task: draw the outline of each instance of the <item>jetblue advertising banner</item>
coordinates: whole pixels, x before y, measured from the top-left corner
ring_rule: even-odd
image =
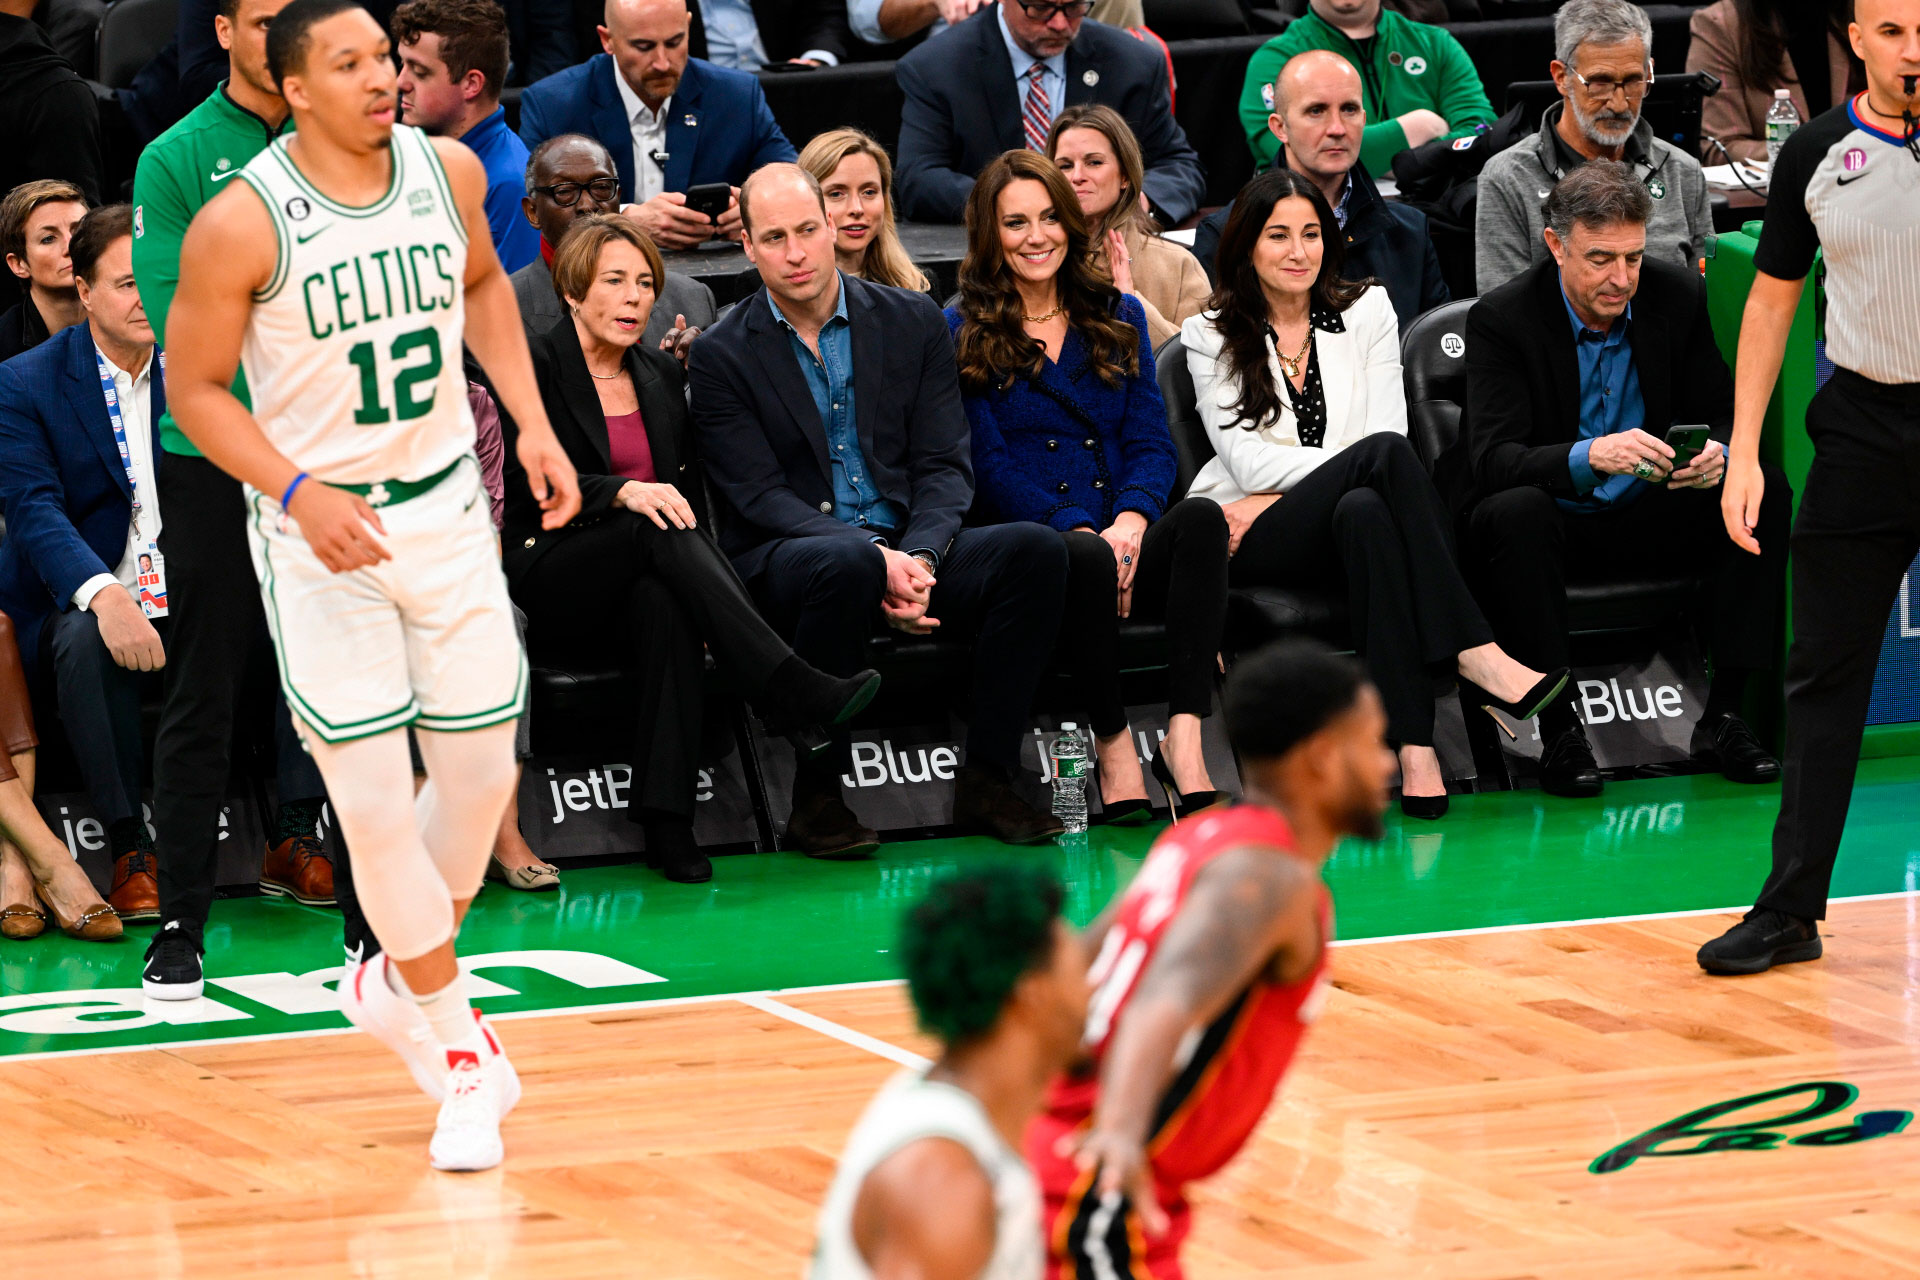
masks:
[[[1920,559],[1916,559],[1905,575],[1886,628],[1867,720],[1868,724],[1889,724],[1920,721]]]

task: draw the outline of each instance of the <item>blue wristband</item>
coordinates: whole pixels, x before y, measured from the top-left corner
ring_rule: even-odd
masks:
[[[302,471],[292,480],[283,494],[280,504],[284,511],[289,505],[292,497],[301,484],[309,477],[309,473]]]

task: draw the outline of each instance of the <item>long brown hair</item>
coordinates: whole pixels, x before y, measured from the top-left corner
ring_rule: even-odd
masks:
[[[1123,117],[1111,107],[1098,104],[1082,104],[1064,109],[1056,119],[1046,139],[1046,154],[1057,161],[1059,139],[1066,130],[1077,128],[1097,132],[1107,139],[1115,164],[1121,169],[1123,184],[1118,199],[1102,218],[1100,226],[1094,229],[1094,239],[1102,244],[1110,231],[1135,232],[1142,235],[1158,235],[1158,228],[1139,204],[1144,181],[1144,161],[1135,135]]]
[[[873,160],[879,173],[884,211],[863,260],[862,277],[874,283],[924,292],[931,288],[931,280],[913,261],[899,240],[895,225],[892,163],[885,149],[867,132],[847,126],[814,136],[801,151],[797,162],[824,186],[839,165],[852,155],[863,154]]]
[[[1329,204],[1317,185],[1289,169],[1281,168],[1256,176],[1239,192],[1220,238],[1216,259],[1217,286],[1206,304],[1215,315],[1211,323],[1223,337],[1222,353],[1241,397],[1231,408],[1243,429],[1254,430],[1277,419],[1282,409],[1281,393],[1271,373],[1268,355],[1269,306],[1253,261],[1254,249],[1277,203],[1296,196],[1310,202],[1322,232],[1323,258],[1311,290],[1310,306],[1343,313],[1377,280],[1348,281],[1340,275],[1346,259],[1345,239]]]
[[[1849,62],[1854,61],[1845,33],[1851,6],[1846,0],[1734,0],[1733,8],[1738,21],[1735,64],[1746,88],[1750,91],[1785,87],[1776,82],[1782,60],[1788,56],[1786,22],[1787,3],[1804,4],[1826,11],[1828,31],[1849,51]],[[1827,108],[1825,103],[1809,102],[1808,110],[1817,115]],[[1804,81],[1805,68],[1796,68]]]
[[[1139,372],[1139,331],[1115,314],[1121,296],[1109,278],[1094,264],[1089,227],[1063,174],[1050,160],[1029,149],[1005,151],[981,171],[965,209],[968,247],[958,275],[962,324],[957,334],[956,355],[962,389],[975,393],[1009,381],[1015,374],[1037,379],[1044,370],[1045,346],[1024,332],[1022,299],[1001,243],[998,198],[1014,181],[1031,180],[1044,184],[1068,243],[1055,281],[1059,301],[1071,327],[1086,343],[1094,372],[1110,387]]]

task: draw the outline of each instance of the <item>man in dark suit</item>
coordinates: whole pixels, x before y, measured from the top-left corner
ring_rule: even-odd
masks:
[[[530,150],[559,133],[583,133],[599,139],[613,155],[629,212],[662,248],[689,248],[714,235],[739,236],[738,206],[732,202],[716,222],[686,206],[685,193],[694,186],[718,183],[737,185],[762,164],[796,158],[796,152],[775,121],[756,77],[690,57],[687,0],[607,0],[604,25],[598,29],[604,53],[527,88],[520,101],[520,135]]]
[[[1482,577],[1481,599],[1501,645],[1521,663],[1568,664],[1565,582],[1694,569],[1703,581],[1699,628],[1707,636],[1714,675],[1692,748],[1736,781],[1770,782],[1780,769],[1739,716],[1747,676],[1769,668],[1779,633],[1790,495],[1781,473],[1767,465],[1761,556],[1738,554],[1721,528],[1719,495],[1732,419],[1733,384],[1715,340],[1701,283],[1692,271],[1644,258],[1650,197],[1629,168],[1614,161],[1593,161],[1563,178],[1548,198],[1544,238],[1551,257],[1481,299],[1467,317],[1467,447],[1477,498],[1468,518],[1468,540]],[[1542,786],[1557,795],[1597,795],[1604,783],[1570,700],[1541,713]],[[1676,425],[1705,425],[1711,437],[1694,460],[1680,460],[1664,437]]]
[[[972,641],[974,662],[965,763],[955,780],[954,819],[1014,844],[1038,843],[1063,830],[1057,819],[1022,800],[1012,788],[1032,699],[1058,627],[1067,569],[1063,542],[1036,523],[961,528],[973,496],[969,433],[945,319],[924,294],[866,283],[835,270],[833,229],[818,182],[794,165],[763,169],[742,191],[747,251],[766,284],[694,343],[689,363],[691,395],[713,484],[722,505],[722,543],[765,614],[802,657],[833,676],[858,671],[876,614],[904,634],[964,635]],[[844,734],[833,751],[797,771],[788,843],[814,856],[860,856],[879,840],[841,800],[839,776],[852,766]]]
[[[1051,122],[1064,107],[1097,102],[1119,111],[1137,137],[1146,167],[1144,191],[1150,210],[1164,228],[1177,225],[1197,209],[1205,190],[1203,167],[1173,115],[1167,64],[1159,50],[1124,32],[1086,19],[1087,0],[1004,0],[919,46],[897,63],[896,76],[905,96],[898,147],[897,188],[902,217],[929,222],[960,223],[977,172],[994,156],[1023,146],[1042,151]]]
[[[87,322],[71,326],[0,367],[0,499],[5,505],[9,534],[0,548],[0,609],[11,618],[30,676],[51,667],[61,717],[91,797],[108,831],[115,863],[109,901],[125,919],[152,919],[160,914],[155,864],[142,815],[141,691],[164,664],[164,606],[143,610],[139,595],[165,597],[164,577],[141,563],[159,561],[160,502],[155,479],[165,378],[131,270],[132,210],[123,204],[93,210],[75,228],[69,251]]]
[[[598,140],[579,134],[563,134],[547,140],[533,153],[528,166],[530,182],[521,206],[524,216],[541,234],[540,256],[509,276],[529,340],[549,330],[567,310],[552,282],[551,260],[567,229],[578,219],[618,210],[617,177],[613,157]],[[706,284],[678,273],[666,272],[640,345],[646,350],[660,350],[682,317],[690,329],[705,329],[716,318],[713,294]]]

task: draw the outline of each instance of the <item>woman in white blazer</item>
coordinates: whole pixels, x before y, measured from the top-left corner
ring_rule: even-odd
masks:
[[[1383,286],[1341,278],[1345,247],[1326,199],[1312,183],[1285,168],[1258,176],[1239,194],[1220,241],[1217,289],[1206,313],[1186,320],[1181,331],[1202,417],[1216,452],[1188,492],[1220,502],[1230,522],[1230,584],[1346,588],[1355,641],[1380,692],[1402,767],[1402,808],[1410,816],[1437,818],[1446,811],[1446,792],[1433,742],[1435,676],[1461,676],[1478,688],[1478,702],[1529,719],[1565,685],[1567,669],[1543,675],[1515,661],[1497,646],[1454,561],[1445,507],[1409,443],[1396,316]]]

